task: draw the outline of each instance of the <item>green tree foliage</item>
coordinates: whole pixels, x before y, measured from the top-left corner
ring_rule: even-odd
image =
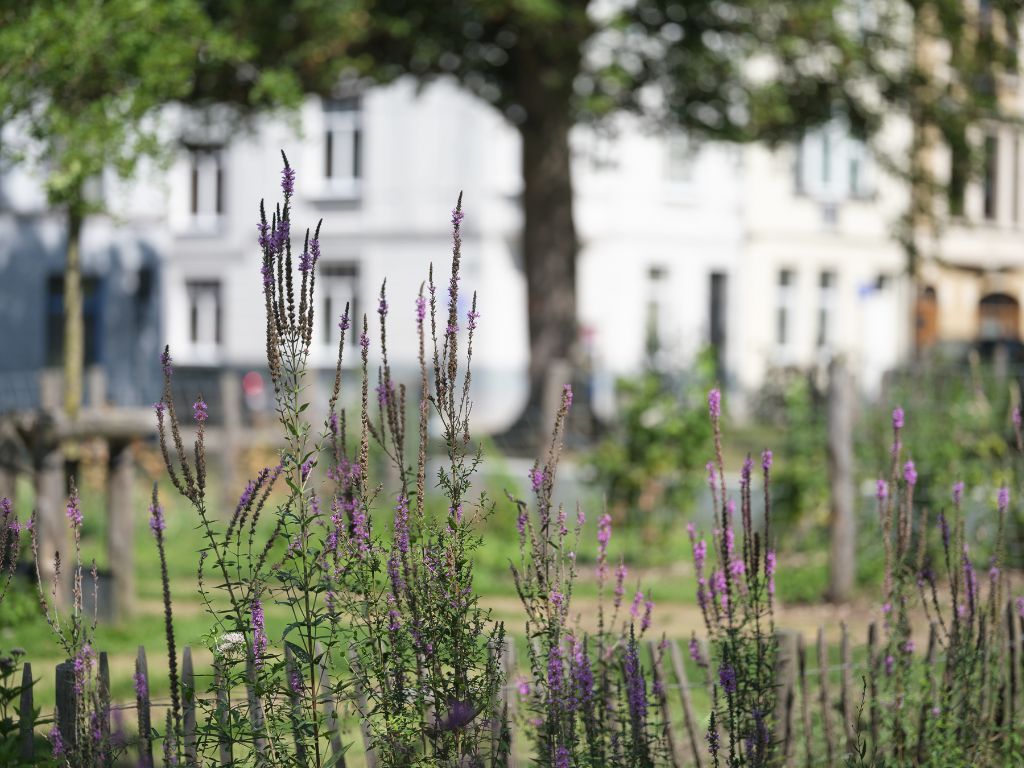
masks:
[[[697,138],[744,140],[767,136],[778,141],[832,115],[835,67],[805,66],[827,41],[831,50],[844,50],[841,32],[834,22],[842,0],[696,2],[692,0],[636,0],[620,3],[543,0],[456,0],[442,4],[411,3],[406,0],[376,0],[366,6],[372,20],[365,34],[353,42],[347,53],[363,72],[385,81],[409,74],[422,80],[447,75],[500,110],[517,129],[522,139],[524,233],[522,243],[529,301],[530,371],[530,412],[539,407],[544,380],[554,360],[572,360],[576,336],[575,262],[578,245],[572,208],[569,133],[573,125],[631,112],[652,126],[673,126]]]

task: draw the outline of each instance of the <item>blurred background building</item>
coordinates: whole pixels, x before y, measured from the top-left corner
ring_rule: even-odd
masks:
[[[580,377],[599,417],[614,411],[614,379],[650,365],[667,370],[687,367],[703,347],[714,347],[719,379],[738,396],[755,391],[774,368],[822,368],[836,355],[846,356],[866,392],[875,391],[885,372],[927,345],[1019,340],[1024,273],[1019,127],[995,124],[986,130],[983,177],[956,190],[944,231],[922,267],[919,300],[905,275],[905,252],[894,235],[894,223],[906,206],[907,189],[875,165],[868,150],[837,120],[782,148],[691,142],[684,134],[653,134],[625,116],[601,129],[578,126],[572,136],[580,253],[578,265]],[[497,433],[513,423],[526,400],[527,308],[520,242],[521,222],[519,136],[492,108],[443,79],[418,93],[412,81],[402,81],[337,100],[308,99],[297,118],[261,118],[248,133],[230,135],[217,119],[170,111],[178,148],[169,171],[146,167],[131,184],[107,174],[92,191],[118,214],[89,216],[83,234],[87,383],[86,401],[142,406],[159,398],[159,350],[168,342],[187,384],[212,394],[225,370],[240,382],[248,414],[257,414],[269,407],[256,229],[259,200],[276,200],[282,147],[297,170],[294,231],[323,219],[313,363],[328,376],[337,350],[337,320],[346,302],[376,323],[376,298],[385,277],[394,324],[411,323],[413,302],[431,262],[444,274],[450,260],[450,211],[460,190],[465,191],[464,288],[479,292],[481,318],[475,361],[477,429]],[[6,338],[0,368],[0,410],[37,406],[48,397],[43,372],[60,364],[64,225],[48,209],[38,176],[14,165],[0,173],[0,315]],[[397,375],[415,377],[414,336],[399,332],[389,336]],[[935,151],[929,160],[948,174],[950,154]]]

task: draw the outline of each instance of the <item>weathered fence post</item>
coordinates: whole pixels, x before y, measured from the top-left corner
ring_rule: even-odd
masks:
[[[36,507],[39,511],[36,524],[39,541],[38,567],[43,581],[50,584],[55,576],[54,569],[54,558],[57,551],[67,554],[69,550],[67,528],[63,513],[66,487],[65,466],[63,453],[55,447],[48,444],[49,436],[37,436],[40,445],[34,447],[38,452],[35,456],[35,489]],[[63,606],[68,601],[64,585],[68,582],[64,574],[56,592],[57,605]]]
[[[851,755],[856,753],[856,725],[851,701],[852,691],[852,661],[848,628],[845,622],[841,622],[840,658],[841,668],[841,706],[846,742],[846,754]]]
[[[19,705],[19,731],[20,745],[19,752],[21,760],[32,765],[35,757],[35,744],[33,727],[35,718],[33,692],[34,682],[32,678],[31,663],[25,662],[23,666],[22,683],[22,688]]]
[[[345,757],[344,746],[341,742],[341,727],[338,721],[338,702],[334,700],[334,692],[331,688],[331,679],[327,672],[326,652],[321,644],[316,643],[316,667],[319,672],[319,694],[328,726],[331,731],[331,757],[337,755],[339,760],[334,764],[341,768],[345,768]],[[367,768],[377,768],[377,752],[372,755],[367,752]],[[364,725],[369,726],[364,718]]]
[[[801,705],[802,723],[804,732],[805,750],[805,765],[809,768],[813,765],[814,758],[813,743],[813,736],[809,705],[809,700],[806,677],[806,650],[805,643],[802,633],[797,638],[797,651]]]
[[[361,683],[361,672],[359,663],[354,649],[350,647],[348,651],[349,663],[353,673],[353,683],[355,694],[357,713],[360,719],[360,729],[366,754],[366,768],[378,768],[378,758],[372,743],[372,736],[368,720],[369,709],[365,691]]]
[[[511,729],[507,726],[510,709],[510,692],[511,676],[514,671],[514,650],[513,641],[508,637],[498,653],[493,644],[489,643],[489,654],[500,671],[506,683],[499,689],[491,706],[490,722],[491,726],[492,761],[495,766],[510,766],[512,762],[511,745],[510,738],[507,744],[503,744],[503,739],[510,737]],[[502,749],[508,749],[508,754],[503,756]]]
[[[329,734],[332,756],[337,755],[338,759],[335,764],[341,768],[345,768],[344,748],[342,743],[339,720],[337,713],[337,705],[330,681],[323,647],[318,642],[315,647],[318,668],[319,702],[328,724]],[[367,759],[367,768],[376,768],[376,756],[373,752],[371,766],[371,756],[368,752]]]
[[[251,726],[255,735],[254,746],[257,756],[257,765],[267,765],[267,740],[264,734],[265,730],[265,718],[261,701],[257,693],[256,686],[258,680],[254,660],[249,657],[246,662],[246,686],[248,706],[248,713]]]
[[[229,766],[233,764],[232,742],[229,734],[230,722],[230,697],[228,686],[223,667],[223,661],[215,661],[216,715],[218,727],[218,738],[219,746],[218,755],[221,766]]]
[[[647,643],[653,674],[653,684],[659,705],[664,715],[664,726],[665,736],[669,746],[669,757],[673,768],[680,768],[685,764],[678,741],[669,716],[669,710],[666,686],[666,678],[663,671],[661,653],[657,642],[650,639]]]
[[[877,624],[873,622],[868,627],[868,672],[870,707],[870,729],[872,745],[872,754],[877,754],[879,749],[879,707],[877,685],[878,664],[877,631]]]
[[[76,726],[78,701],[75,691],[75,679],[72,661],[65,661],[56,666],[56,689],[57,727],[62,741],[68,751],[73,753],[77,742],[77,730]]]
[[[110,439],[109,444],[109,456],[107,482],[107,507],[108,511],[107,538],[109,565],[113,584],[110,597],[112,604],[111,616],[120,621],[132,614],[135,593],[134,576],[134,493],[135,469],[133,450],[129,441],[120,439]]]
[[[774,726],[775,732],[772,737],[773,743],[778,751],[779,765],[787,765],[792,752],[793,734],[793,724],[792,713],[795,700],[797,656],[797,632],[780,630],[775,633],[776,649],[775,679],[777,696],[774,717]]]
[[[300,764],[306,764],[306,739],[299,726],[302,719],[302,707],[300,695],[300,691],[295,689],[292,681],[296,679],[302,680],[291,647],[286,642],[285,649],[285,666],[288,683],[288,697],[291,710],[293,737],[295,741],[296,756]]]
[[[849,599],[855,576],[856,539],[854,503],[855,499],[853,465],[853,421],[854,395],[851,377],[843,359],[837,355],[829,365],[829,382],[827,400],[827,445],[830,497],[830,529],[831,549],[829,599],[833,602],[844,602]]]
[[[196,730],[195,683],[192,655],[190,646],[186,646],[183,651],[181,687],[183,715],[183,746],[186,768],[198,768],[197,736]]]
[[[139,645],[136,662],[135,683],[139,740],[139,754],[140,764],[145,768],[152,768],[154,764],[153,757],[152,730],[148,668],[146,655],[144,646]]]
[[[937,652],[938,638],[938,628],[935,622],[931,622],[929,628],[929,635],[926,667],[929,680],[929,696],[922,701],[919,720],[917,747],[916,751],[918,762],[923,764],[927,756],[926,751],[926,731],[929,714],[937,688],[937,683],[934,664]]]
[[[835,748],[834,739],[831,723],[831,705],[828,688],[829,666],[827,647],[825,643],[823,627],[819,627],[817,635],[817,648],[819,679],[820,701],[822,721],[826,744],[826,750],[827,764],[830,766],[834,765]]]
[[[704,762],[702,747],[703,739],[699,733],[693,709],[689,682],[686,674],[684,658],[677,642],[672,640],[669,646],[672,666],[680,691],[680,699],[683,710],[685,723],[695,766],[703,768]]]
[[[99,725],[101,738],[101,744],[103,748],[101,757],[104,768],[113,768],[113,756],[110,747],[110,713],[111,707],[109,661],[107,651],[99,653],[98,674]]]
[[[1007,643],[1008,647],[1008,666],[1007,723],[1015,724],[1018,683],[1017,654],[1020,641],[1018,636],[1015,617],[1015,606],[1013,600],[1008,600],[1006,606]]]

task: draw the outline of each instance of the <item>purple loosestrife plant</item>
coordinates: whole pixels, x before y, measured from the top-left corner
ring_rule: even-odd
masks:
[[[710,659],[702,659],[695,637],[690,646],[691,655],[708,676],[715,689],[712,723],[707,736],[717,766],[769,766],[776,758],[769,735],[776,702],[775,660],[777,648],[775,639],[773,605],[776,560],[771,538],[771,511],[770,484],[772,453],[766,450],[761,457],[765,514],[763,530],[756,529],[752,516],[752,475],[755,462],[748,456],[741,470],[739,489],[739,521],[736,520],[736,505],[727,493],[721,441],[721,394],[716,388],[708,394],[708,411],[712,425],[715,455],[706,468],[715,512],[711,543],[700,537],[692,524],[688,526],[696,574],[697,601],[703,615],[710,643]]]
[[[621,562],[616,571],[612,615],[605,614],[604,597],[609,577],[608,552],[613,526],[607,513],[598,519],[596,575],[599,593],[596,632],[587,632],[571,608],[585,515],[579,508],[571,530],[564,507],[553,508],[552,494],[555,483],[566,421],[572,401],[572,389],[566,386],[546,457],[528,472],[534,504],[517,499],[520,562],[512,566],[513,580],[526,613],[526,635],[532,639],[528,653],[531,679],[520,686],[522,725],[533,741],[538,764],[550,768],[566,765],[645,766],[660,764],[667,754],[661,726],[665,714],[647,679],[651,672],[640,661],[639,643],[650,623],[651,600],[645,604],[640,591],[632,612],[620,617],[627,568]]]
[[[294,175],[285,159],[282,186],[284,200],[269,217],[261,204],[260,233],[268,363],[285,440],[277,466],[263,470],[245,488],[232,514],[217,517],[207,510],[203,440],[207,409],[195,404],[195,451],[189,458],[170,394],[171,357],[165,353],[165,394],[157,413],[162,448],[171,482],[195,508],[207,543],[200,557],[200,591],[216,624],[212,636],[217,686],[246,693],[231,705],[230,734],[221,732],[212,711],[204,744],[212,751],[225,736],[246,746],[236,751],[235,764],[325,766],[337,760],[321,704],[325,696],[347,698],[356,685],[369,703],[363,716],[382,764],[392,766],[475,765],[500,761],[509,744],[507,727],[495,726],[492,708],[502,682],[503,627],[477,604],[470,565],[479,540],[472,529],[492,508],[486,497],[470,498],[471,477],[480,461],[469,436],[470,361],[478,315],[474,296],[465,334],[458,332],[461,198],[452,216],[454,249],[446,319],[440,320],[431,269],[429,306],[421,290],[413,313],[421,349],[415,461],[408,458],[406,385],[393,377],[388,357],[387,322],[392,311],[383,285],[377,308],[377,342],[372,339],[369,317],[350,318],[347,306],[337,325],[341,331],[333,384],[322,429],[313,429],[303,397],[312,334],[319,226],[306,236],[302,253],[293,265],[290,235]],[[435,514],[426,507],[427,426],[432,408],[441,423],[447,461],[436,478],[449,512]],[[355,418],[348,418],[343,393],[345,338],[351,328],[360,334]],[[370,445],[395,466],[398,487],[393,492],[371,478]],[[283,631],[272,622],[271,606],[283,607],[288,619]],[[209,568],[215,570],[217,587],[206,587]],[[370,351],[379,362],[375,376],[371,374]],[[377,398],[370,398],[371,377],[376,379]]]
[[[32,533],[32,547],[36,568],[38,594],[43,615],[65,655],[73,676],[73,689],[78,701],[73,718],[74,739],[64,739],[56,728],[49,733],[55,758],[70,766],[103,765],[114,758],[115,746],[111,741],[109,733],[97,728],[95,724],[109,722],[109,705],[100,697],[95,639],[98,599],[98,580],[95,560],[89,566],[90,586],[85,579],[86,570],[81,556],[81,537],[84,518],[77,489],[73,485],[65,508],[66,517],[72,533],[74,556],[71,575],[71,605],[66,614],[59,608],[61,576],[64,565],[59,552],[55,554],[51,584],[45,584],[40,568],[39,545],[34,516],[28,527]],[[7,510],[5,499],[0,501],[0,509]]]
[[[902,409],[896,408],[892,418],[893,435],[888,481],[878,480],[877,504],[886,555],[881,614],[884,640],[864,693],[874,742],[861,733],[859,754],[851,757],[851,766],[920,764],[942,768],[966,765],[1007,765],[1019,763],[1022,758],[1013,705],[1007,705],[1015,684],[1007,673],[1005,622],[1015,620],[1012,603],[1004,603],[1007,582],[1003,567],[1006,522],[1012,499],[1006,486],[994,491],[990,512],[996,525],[992,555],[984,570],[972,560],[963,516],[964,482],[955,482],[950,495],[951,507],[939,510],[933,527],[926,506],[915,507],[914,489],[918,481],[918,468],[902,455],[902,432],[908,422]],[[929,623],[927,655],[919,653],[920,643],[912,635],[922,627],[911,611],[923,612]],[[937,546],[929,546],[929,539],[936,539]]]

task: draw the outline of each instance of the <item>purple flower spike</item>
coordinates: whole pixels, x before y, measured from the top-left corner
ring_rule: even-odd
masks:
[[[958,481],[953,485],[952,494],[953,503],[958,506],[960,505],[965,487],[963,481]]]
[[[251,607],[251,620],[253,632],[253,650],[255,658],[255,662],[257,666],[261,666],[268,644],[266,633],[264,613],[261,602],[258,598],[253,600]]]
[[[197,423],[201,424],[208,419],[208,407],[201,396],[193,405],[193,418]]]
[[[77,527],[81,526],[83,519],[77,490],[73,490],[67,502],[66,509],[66,515],[72,526]]]
[[[424,322],[426,314],[426,300],[422,295],[416,298],[416,315],[417,323],[421,324]]]
[[[876,498],[880,501],[886,499],[888,496],[888,485],[886,481],[882,479],[878,479],[876,482]]]
[[[568,409],[572,406],[573,400],[573,392],[571,384],[564,384],[563,387],[563,399],[565,408]]]
[[[998,508],[1000,512],[1005,512],[1009,506],[1010,496],[1008,487],[1004,486],[998,490]]]
[[[707,397],[710,417],[714,420],[719,419],[721,414],[721,394],[719,389],[715,388],[710,390]]]
[[[735,693],[737,689],[737,681],[735,669],[730,665],[724,663],[719,669],[719,681],[722,688],[727,695],[731,695]]]
[[[892,411],[892,423],[894,430],[899,430],[903,428],[905,423],[904,416],[904,412],[902,408],[898,407]]]
[[[768,472],[772,466],[773,460],[773,454],[771,450],[764,450],[761,455],[762,463],[762,467],[764,472]]]
[[[918,475],[913,460],[908,460],[904,466],[903,475],[905,481],[908,485],[913,486],[917,483]]]
[[[163,509],[160,505],[151,505],[149,509],[150,513],[150,518],[149,525],[154,534],[164,531],[166,526]]]
[[[281,185],[284,196],[287,198],[292,196],[294,191],[295,171],[290,166],[286,166],[282,171],[282,176]]]

